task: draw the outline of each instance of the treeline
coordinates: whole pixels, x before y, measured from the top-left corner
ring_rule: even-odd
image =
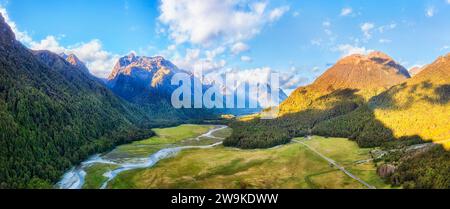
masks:
[[[0,188],[25,188],[50,187],[60,178],[64,171],[83,160],[92,154],[105,151],[116,145],[133,140],[149,137],[153,134],[149,129],[150,120],[146,113],[116,97],[103,85],[95,79],[69,64],[56,55],[49,52],[34,54],[19,43],[14,43],[0,46]]]
[[[406,188],[450,188],[450,153],[441,146],[435,146],[431,149],[421,150],[414,152],[405,151],[410,146],[424,143],[424,139],[418,136],[395,137],[393,131],[376,118],[374,112],[374,104],[380,105],[379,100],[387,96],[377,97],[368,102],[363,102],[356,96],[348,93],[346,97],[339,97],[343,100],[336,100],[332,103],[328,103],[321,98],[311,102],[311,106],[324,107],[328,108],[309,109],[272,120],[262,120],[256,119],[249,121],[234,121],[230,125],[233,129],[233,135],[225,140],[224,145],[249,149],[254,148],[265,148],[287,143],[294,137],[302,137],[306,135],[316,135],[348,138],[357,142],[360,147],[378,147],[390,153],[383,158],[383,164],[394,164],[395,172],[385,178],[389,183]],[[395,128],[401,129],[409,124],[396,124]],[[401,107],[397,106],[395,111],[404,111]],[[330,94],[327,98],[334,98]],[[414,109],[409,114],[414,114]]]
[[[323,121],[315,125],[312,131],[312,134],[316,135],[348,138],[357,142],[360,147],[367,148],[380,146],[387,142],[393,141],[394,139],[393,132],[376,119],[371,108],[366,103],[355,110],[347,114],[336,117],[329,120]]]
[[[117,96],[104,85],[101,81],[82,69],[72,65],[58,55],[48,51],[31,51],[14,39],[14,34],[0,16],[0,179],[0,188],[43,188],[51,187],[60,178],[64,171],[84,160],[90,155],[106,151],[117,145],[139,139],[144,139],[154,135],[150,128],[176,125],[182,123],[198,123],[204,118],[216,119],[211,113],[200,110],[190,110],[174,109],[169,102],[150,97],[149,93],[145,96],[141,95],[147,104],[136,102],[128,102]]]
[[[362,105],[364,101],[362,97],[358,96],[354,90],[346,89],[347,90],[336,91],[328,95],[321,97],[314,101],[312,107],[319,106],[324,108],[316,109],[312,108],[296,113],[286,115],[282,117],[270,120],[264,120],[257,118],[250,121],[235,121],[230,123],[230,126],[233,130],[233,134],[223,142],[225,146],[237,147],[246,149],[261,148],[268,148],[282,144],[289,143],[292,138],[301,137],[312,134],[315,126],[320,123],[352,112]]]
[[[434,146],[423,151],[423,150],[412,152],[397,154],[393,154],[399,156],[399,159],[387,157],[386,163],[394,163],[398,164],[395,172],[387,176],[388,181],[395,186],[402,186],[406,189],[450,189],[450,152],[446,151],[443,147],[439,145]]]

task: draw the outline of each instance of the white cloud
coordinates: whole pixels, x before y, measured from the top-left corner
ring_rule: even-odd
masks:
[[[374,29],[375,25],[373,23],[367,22],[361,25],[361,30],[363,33],[366,39],[370,39],[372,37],[371,30]]]
[[[236,55],[249,50],[250,49],[249,46],[241,42],[239,42],[235,44],[231,47],[231,52]]]
[[[219,71],[224,69],[227,63],[221,55],[228,49],[231,54],[235,56],[251,49],[245,42],[251,39],[258,34],[265,26],[278,20],[290,10],[288,6],[283,6],[275,8],[269,8],[269,0],[210,0],[206,1],[202,0],[161,0],[159,8],[160,14],[158,19],[161,33],[166,33],[175,44],[196,49],[187,49],[186,53],[182,55],[175,51],[172,51],[174,64],[178,65],[182,69],[190,71],[194,71],[200,68],[205,72]],[[247,56],[240,56],[241,61],[250,62],[251,58]]]
[[[12,21],[9,17],[7,10],[3,7],[0,6],[0,12],[3,16],[5,20],[5,21],[11,28],[15,35],[17,40],[24,43],[28,43],[32,42],[32,38],[29,36],[27,32],[20,31],[17,26],[15,22]]]
[[[225,47],[219,46],[221,47],[218,47],[212,50],[207,50],[206,53],[206,59],[209,60],[213,60],[219,55],[223,54],[225,51]]]
[[[445,51],[449,49],[450,49],[450,46],[446,45],[442,47],[441,50],[441,51]],[[449,1],[450,1],[450,0],[447,0]]]
[[[60,45],[58,40],[59,39],[54,36],[47,36],[47,37],[40,41],[39,42],[31,41],[28,43],[31,49],[38,50],[48,50],[57,53],[61,53],[65,52],[65,48],[61,46]]]
[[[435,11],[436,12],[434,7],[428,7],[425,12],[425,15],[428,17],[433,17],[435,15]]]
[[[324,27],[324,32],[329,36],[331,36],[333,33],[330,28],[331,26],[331,22],[327,20],[327,21],[322,22],[322,26]]]
[[[31,49],[36,50],[48,50],[57,53],[75,54],[78,58],[84,62],[92,74],[99,77],[103,78],[107,78],[113,68],[115,63],[118,59],[120,55],[115,55],[111,53],[104,50],[100,41],[96,39],[92,40],[87,43],[81,43],[68,47],[64,47],[60,45],[57,38],[53,36],[47,36],[46,38],[38,42],[33,41],[29,43]]]
[[[222,59],[223,60],[216,61],[212,58],[216,56],[223,49],[217,50],[216,48],[216,52],[210,51],[206,53],[206,58],[202,58],[202,51],[199,49],[187,49],[184,57],[179,55],[175,55],[172,59],[174,64],[178,66],[181,69],[186,70],[191,72],[195,72],[197,70],[201,70],[205,74],[214,71],[218,71],[224,68],[226,64],[226,61]]]
[[[341,14],[339,15],[343,16],[347,16],[351,14],[352,14],[353,11],[352,8],[348,7],[347,8],[343,8],[341,11]]]
[[[294,17],[296,17],[300,16],[300,12],[296,11],[292,13],[293,18]],[[450,0],[449,0],[449,1],[450,1]]]
[[[413,65],[407,68],[410,73],[412,69],[413,70],[416,68],[422,68],[426,65],[422,64],[416,64],[414,65]]]
[[[390,43],[393,41],[389,39],[381,39],[380,38],[379,43],[383,44]]]
[[[159,21],[168,27],[171,38],[178,44],[188,42],[205,46],[214,42],[229,43],[233,44],[237,42],[249,39],[258,34],[263,26],[280,18],[289,8],[285,7],[276,8],[267,12],[268,1],[230,0],[161,0]]]
[[[225,75],[226,75],[228,79],[232,79],[237,81],[237,86],[245,82],[249,83],[270,84],[270,80],[272,73],[278,73],[280,77],[280,89],[286,90],[295,89],[305,84],[309,81],[307,78],[301,76],[297,73],[292,70],[281,72],[275,71],[269,67],[264,67],[260,68],[257,68],[240,70],[236,69],[224,69],[220,71],[215,71],[205,75],[205,78],[210,81],[214,81],[220,85],[224,85]],[[227,87],[233,90],[236,86],[232,87]]]
[[[319,72],[321,70],[320,67],[316,66],[312,68],[312,71],[315,72]]]
[[[311,43],[311,45],[317,46],[321,46],[322,44],[322,39],[318,38],[320,39],[314,39],[310,41]]]
[[[177,46],[175,44],[171,44],[173,45],[168,46],[167,50],[173,51],[176,50]]]
[[[5,20],[11,28],[15,34],[17,39],[18,40],[30,48],[34,50],[48,50],[57,53],[75,54],[78,58],[84,62],[92,74],[96,76],[104,78],[109,75],[113,67],[119,56],[111,53],[104,50],[100,41],[96,39],[90,41],[86,43],[79,43],[75,45],[67,47],[61,46],[59,42],[60,38],[51,35],[46,37],[42,40],[38,41],[33,40],[31,36],[26,32],[19,30],[15,22],[12,21],[9,17],[6,9],[0,6],[0,12],[4,16]]]
[[[390,23],[392,24],[385,25],[378,27],[378,31],[381,33],[383,33],[388,30],[392,30],[396,28],[397,26],[397,24],[395,23]]]
[[[270,12],[269,17],[269,21],[271,21],[272,22],[277,20],[281,18],[284,14],[290,10],[291,9],[287,6],[282,7],[276,8]]]
[[[342,44],[344,45],[340,45],[335,48],[334,51],[336,51],[340,52],[342,57],[343,57],[355,54],[368,54],[371,52],[373,52],[373,50],[367,49],[365,47],[361,47],[348,44]]]
[[[251,62],[252,60],[252,58],[248,56],[241,56],[241,61],[246,62]]]
[[[102,44],[100,40],[95,39],[87,43],[83,43],[73,46],[67,48],[65,53],[72,53],[79,57],[79,59],[86,63],[87,66],[91,73],[99,77],[104,78],[108,76],[116,63],[120,56],[109,52],[103,49]]]

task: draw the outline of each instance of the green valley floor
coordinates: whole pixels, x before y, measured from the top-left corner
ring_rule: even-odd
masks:
[[[207,149],[197,148],[183,149],[168,158],[162,159],[151,167],[132,169],[121,172],[110,181],[105,188],[120,189],[161,188],[298,188],[341,189],[350,188],[354,189],[365,188],[390,188],[376,173],[376,168],[371,160],[370,149],[361,149],[354,142],[340,138],[326,138],[317,136],[294,139],[292,143],[270,149],[252,150],[244,150],[224,147],[218,142],[232,132],[229,128],[219,130],[209,135],[204,134],[216,126],[190,125],[183,125],[178,127],[165,129],[156,129],[157,136],[149,139],[122,146],[103,156],[104,159],[113,160],[129,160],[135,158],[146,157],[168,147],[187,146],[201,146],[214,144],[218,145]],[[118,169],[116,165],[97,163],[85,168],[86,176],[83,188],[99,188],[108,179],[106,173]]]

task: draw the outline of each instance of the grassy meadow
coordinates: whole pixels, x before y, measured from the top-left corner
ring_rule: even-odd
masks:
[[[209,125],[194,125],[188,124],[186,125],[182,125],[175,127],[170,128],[154,129],[153,130],[155,133],[157,135],[148,139],[134,142],[133,143],[120,146],[111,152],[105,155],[105,158],[109,159],[126,158],[146,157],[162,149],[175,146],[181,146],[185,145],[189,143],[189,141],[192,143],[198,140],[188,140],[193,139],[207,132],[215,126]]]
[[[195,138],[206,133],[215,127],[211,125],[182,125],[177,127],[158,129],[152,129],[156,134],[156,136],[140,141],[133,142],[133,143],[120,146],[103,156],[104,159],[120,162],[127,159],[136,158],[144,158],[164,148],[177,146],[200,145],[207,145],[216,143],[219,139],[203,137],[199,140]],[[100,188],[103,182],[108,179],[102,175],[105,173],[115,169],[119,166],[108,164],[98,163],[90,166],[85,169],[86,172],[85,183],[82,188],[91,189]],[[231,129],[225,129],[215,132],[214,137],[227,137],[231,133]]]
[[[173,158],[162,160],[152,168],[127,171],[119,175],[109,184],[109,188],[306,188],[366,188],[362,184],[343,173],[303,145],[294,142],[290,144],[270,149],[258,150],[243,150],[231,148],[218,147],[210,149],[195,149],[183,151]],[[375,167],[371,161],[357,164],[361,161],[370,159],[369,149],[361,149],[353,142],[346,139],[314,137],[310,140],[300,139],[318,151],[337,162],[342,166],[365,181],[379,188],[389,187],[377,176]]]

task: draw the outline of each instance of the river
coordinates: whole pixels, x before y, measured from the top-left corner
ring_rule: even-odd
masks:
[[[178,153],[183,150],[190,149],[206,149],[215,147],[222,144],[222,141],[214,144],[202,146],[185,146],[169,148],[165,148],[160,150],[146,158],[141,158],[129,159],[124,163],[120,163],[111,161],[103,158],[103,156],[99,154],[93,156],[88,159],[72,169],[63,175],[62,179],[56,184],[56,188],[63,189],[82,189],[85,182],[86,173],[85,169],[91,165],[100,163],[114,165],[119,166],[115,169],[107,172],[102,175],[108,178],[102,185],[101,189],[107,188],[109,182],[113,180],[117,175],[125,171],[144,168],[151,168],[160,161],[164,159],[172,157]],[[227,126],[216,126],[212,129],[206,133],[201,135],[196,138],[198,140],[203,137],[218,139],[224,139],[213,135],[216,132],[228,128]]]

